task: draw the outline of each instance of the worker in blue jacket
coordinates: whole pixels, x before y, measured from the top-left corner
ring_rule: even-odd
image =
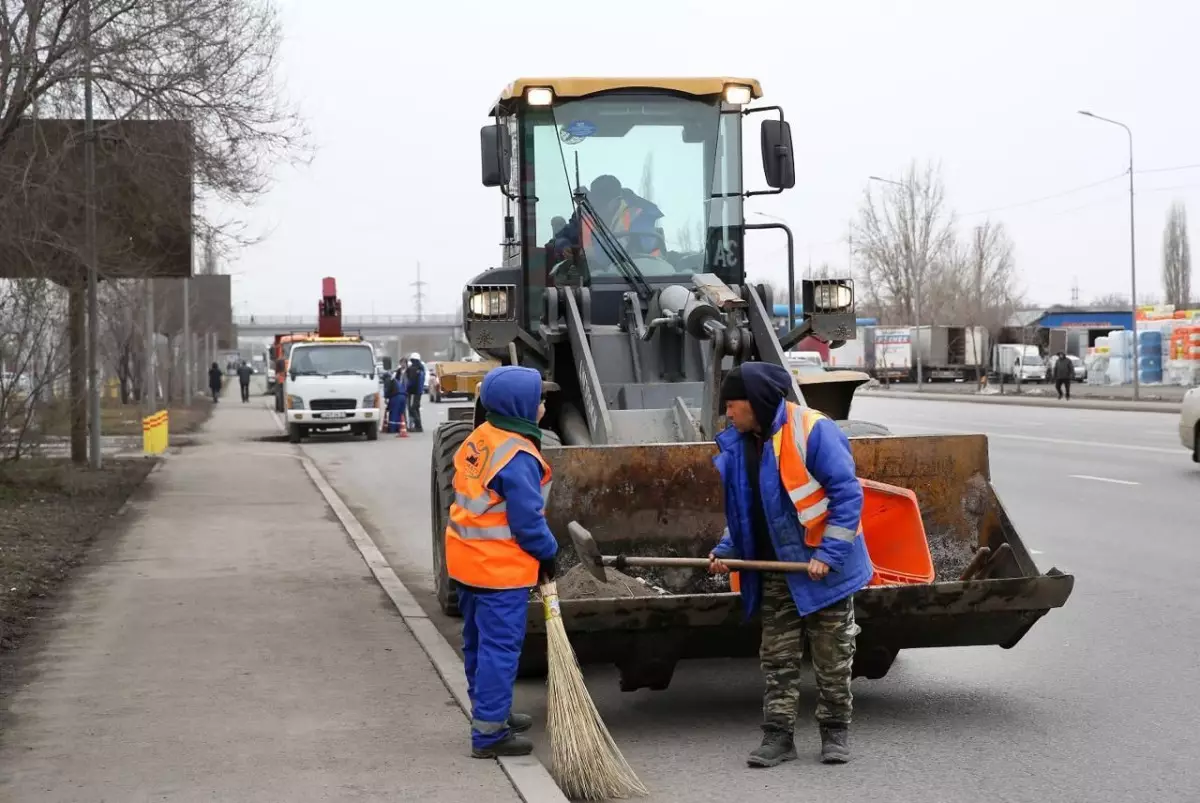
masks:
[[[748,757],[750,767],[769,767],[795,758],[794,729],[799,699],[800,663],[805,637],[809,643],[818,695],[816,710],[823,763],[843,763],[849,759],[848,729],[852,711],[851,683],[856,634],[853,595],[870,582],[873,571],[861,530],[863,495],[848,440],[836,423],[819,412],[786,399],[793,380],[788,371],[771,363],[747,362],[731,370],[723,382],[721,392],[729,427],[715,437],[720,451],[715,459],[723,484],[727,530],[709,556],[713,573],[729,572],[722,559],[731,558],[808,562],[808,573],[740,573],[740,592],[747,619],[761,608],[762,630],[760,662],[765,681],[763,741]]]
[[[396,372],[385,381],[386,419],[384,432],[400,432],[401,423],[406,413],[406,383],[401,369],[397,368]]]
[[[546,522],[544,508],[550,487],[551,470],[541,456],[542,378],[537,370],[512,365],[490,370],[481,385],[480,398],[487,419],[470,434],[455,454],[454,500],[450,506],[445,538],[446,571],[457,589],[459,606],[463,616],[463,655],[470,699],[472,755],[481,759],[531,753],[532,741],[518,734],[532,726],[532,717],[511,711],[514,684],[525,634],[530,589],[541,581],[553,579],[558,545]]]

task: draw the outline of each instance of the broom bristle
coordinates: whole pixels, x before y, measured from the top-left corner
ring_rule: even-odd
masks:
[[[548,654],[547,728],[551,744],[552,775],[564,793],[571,799],[590,801],[628,798],[649,793],[625,759],[603,722],[589,694],[559,612],[556,585],[552,582],[541,585],[541,591],[545,605]]]

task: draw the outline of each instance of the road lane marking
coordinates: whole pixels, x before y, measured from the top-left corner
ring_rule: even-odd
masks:
[[[1135,486],[1140,485],[1139,482],[1110,478],[1088,475],[1074,475],[1067,475],[1072,478],[1116,484]]]
[[[906,429],[939,434],[983,434],[990,438],[1006,439],[1064,445],[1082,446],[1175,455],[1186,453],[1184,449],[1175,449],[1160,447],[1058,438],[990,432],[979,430],[964,430],[941,427],[933,427],[904,424],[885,424],[893,429]]]

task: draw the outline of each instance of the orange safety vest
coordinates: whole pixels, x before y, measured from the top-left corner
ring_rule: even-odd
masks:
[[[454,497],[449,510],[449,519],[445,533],[445,557],[449,577],[468,586],[491,589],[509,589],[531,587],[538,583],[539,561],[521,548],[509,528],[506,501],[488,486],[498,473],[521,451],[535,456],[542,469],[541,491],[544,502],[548,497],[551,485],[551,470],[535,447],[523,437],[484,423],[473,431],[455,453]]]
[[[786,402],[786,421],[772,437],[773,449],[783,485],[796,508],[800,524],[805,527],[805,544],[811,548],[818,548],[821,544],[828,517],[828,500],[823,488],[817,480],[810,475],[806,465],[807,441],[813,427],[824,415],[814,409]],[[860,520],[857,532],[862,533]]]
[[[622,199],[620,205],[610,224],[614,234],[620,234],[632,232],[632,221],[644,211],[631,207]],[[582,227],[582,243],[585,249],[590,249],[592,245],[593,229],[589,221],[585,220]],[[655,248],[649,253],[654,256],[661,256],[661,249]]]
[[[814,409],[787,402],[785,423],[772,437],[772,445],[782,483],[797,511],[800,524],[805,528],[805,545],[814,549],[820,546],[827,523],[829,502],[823,487],[809,472],[806,465],[807,439],[816,422],[825,416]],[[731,591],[740,592],[740,580],[735,573],[731,573]],[[862,535],[861,520],[856,534]]]

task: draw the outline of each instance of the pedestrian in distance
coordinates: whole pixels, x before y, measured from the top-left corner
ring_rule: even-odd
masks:
[[[423,432],[420,410],[425,380],[425,367],[418,353],[414,352],[410,356],[408,363],[404,370],[404,379],[406,387],[408,419],[410,432]]]
[[[863,494],[848,441],[836,423],[821,413],[785,398],[793,382],[785,368],[753,361],[732,369],[722,383],[721,397],[730,426],[716,436],[719,453],[715,460],[722,480],[727,526],[724,536],[709,555],[712,573],[727,573],[726,558],[808,562],[808,574],[743,572],[740,577],[740,594],[747,619],[761,607],[762,631],[760,661],[765,683],[761,745],[746,759],[751,767],[771,767],[797,757],[793,736],[799,700],[800,664],[805,639],[808,643],[817,687],[817,711],[822,763],[837,764],[850,760],[849,729],[852,717],[851,680],[856,638],[860,630],[855,621],[853,595],[869,584],[873,571],[861,529]]]
[[[544,507],[551,480],[551,470],[541,455],[542,378],[535,369],[506,365],[489,371],[481,385],[480,398],[487,419],[471,433],[455,453],[454,495],[444,536],[447,573],[456,590],[463,619],[463,655],[471,707],[471,756],[478,758],[526,755],[534,749],[531,740],[518,734],[532,727],[532,717],[511,710],[519,657],[525,636],[527,608],[532,587],[554,577],[558,545],[546,522]]]
[[[242,360],[237,370],[241,394],[241,399],[243,403],[248,403],[250,399],[250,390],[249,392],[250,383],[253,372],[251,368],[245,360]]]
[[[1063,399],[1065,389],[1065,398],[1070,401],[1070,389],[1074,374],[1073,364],[1061,350],[1056,356],[1056,360],[1053,366],[1052,371],[1056,391],[1059,399]]]
[[[219,396],[223,382],[223,375],[217,363],[213,362],[209,370],[209,387],[212,394],[213,403],[219,402]]]

